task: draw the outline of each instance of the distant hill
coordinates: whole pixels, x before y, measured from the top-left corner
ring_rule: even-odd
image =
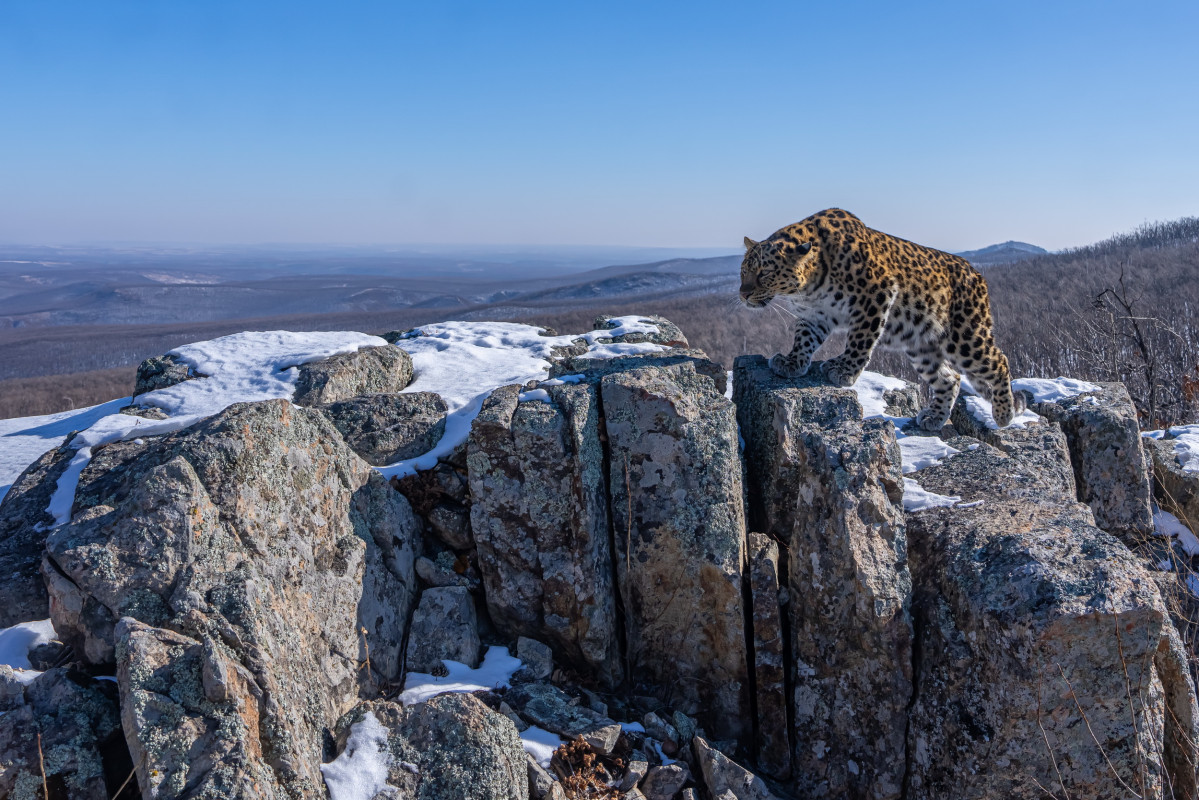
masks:
[[[982,267],[1013,263],[1025,260],[1034,257],[1049,254],[1047,250],[1038,246],[1023,242],[1015,241],[1009,241],[978,249],[955,254],[969,261],[975,266]]]

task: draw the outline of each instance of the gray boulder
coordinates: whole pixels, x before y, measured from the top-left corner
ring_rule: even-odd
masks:
[[[856,393],[814,381],[780,381],[770,373],[764,359],[756,356],[737,359],[734,388],[749,465],[751,514],[788,543],[788,559],[795,747],[792,765],[795,786],[811,796],[899,797],[902,791],[907,708],[912,694],[911,583],[902,502],[901,459],[891,423],[879,419],[863,420]]]
[[[1031,404],[1032,410],[1061,426],[1067,441],[1074,473],[1078,499],[1092,509],[1097,526],[1135,545],[1152,533],[1151,484],[1145,466],[1145,457],[1135,407],[1123,383],[1101,383],[1100,390],[1052,402]]]
[[[740,457],[734,408],[710,379],[697,373],[693,364],[685,362],[663,367],[649,367],[608,374],[600,381],[608,442],[608,463],[616,557],[631,675],[649,685],[658,696],[683,712],[700,716],[706,728],[722,737],[741,737],[749,732],[749,689],[745,619],[742,592],[745,538]]]
[[[560,661],[588,670],[606,685],[614,685],[620,678],[619,643],[617,638],[607,495],[600,438],[600,413],[594,384],[546,386],[551,402],[518,402],[519,386],[500,387],[488,398],[471,429],[467,459],[471,499],[470,517],[490,619],[506,637],[527,636],[549,644]]]
[[[400,650],[415,588],[413,562],[420,535],[406,502],[347,448],[321,414],[280,401],[236,405],[186,431],[149,441],[116,443],[99,451],[80,477],[73,520],[50,533],[43,565],[57,632],[88,663],[102,664],[124,659],[116,624],[124,616],[149,627],[199,642],[220,641],[233,652],[228,661],[247,669],[261,698],[253,712],[259,722],[247,726],[245,747],[261,756],[285,792],[304,794],[318,786],[322,731],[349,709],[359,691],[399,678]],[[154,725],[174,725],[167,716],[146,722],[147,743],[162,733]],[[140,666],[127,661],[134,684]]]
[[[383,796],[415,800],[527,800],[530,796],[527,759],[517,731],[511,721],[469,694],[444,694],[409,708],[386,702],[373,702],[358,706],[339,723],[339,750],[343,752],[356,724],[361,724],[367,713],[373,714],[387,733],[388,786],[394,787],[394,793]]]
[[[651,323],[657,327],[656,331],[649,333],[629,333],[611,337],[597,337],[596,341],[600,343],[631,343],[650,342],[676,348],[689,348],[690,346],[683,332],[673,323],[662,317],[654,315],[637,316],[639,322]],[[593,324],[593,330],[607,330],[617,328],[620,324],[606,316],[601,316],[596,318]]]
[[[690,364],[697,373],[706,376],[712,380],[719,393],[723,395],[727,387],[727,373],[723,366],[710,360],[701,349],[673,348],[665,351],[625,355],[611,358],[589,356],[585,354],[556,360],[552,363],[549,374],[552,379],[568,375],[582,374],[590,381],[597,381],[606,375],[641,368],[664,367],[686,364]]]
[[[776,796],[769,790],[764,781],[711,746],[704,738],[696,736],[693,740],[693,748],[697,762],[710,796],[718,797],[730,791],[736,800],[776,800]]]
[[[1144,444],[1148,450],[1152,463],[1154,496],[1160,506],[1174,515],[1193,531],[1199,531],[1199,472],[1188,472],[1183,469],[1174,451],[1175,443],[1172,439],[1145,439]]]
[[[0,665],[0,798],[42,798],[43,773],[55,796],[82,800],[107,800],[115,795],[130,770],[129,755],[122,736],[116,684],[62,668],[50,670],[23,686],[7,665]]]
[[[169,387],[198,376],[186,363],[182,362],[176,355],[168,354],[147,359],[140,364],[137,370],[133,395],[136,396],[147,392]]]
[[[429,588],[422,593],[410,626],[405,663],[407,670],[430,674],[434,669],[442,666],[442,659],[454,660],[475,669],[479,665],[481,645],[478,632],[474,601],[468,589],[461,587]]]
[[[318,406],[347,400],[364,395],[399,392],[411,383],[413,376],[411,357],[401,349],[392,345],[362,348],[352,353],[341,354],[299,366],[293,402],[301,406]]]
[[[1186,671],[1186,658],[1154,582],[1123,543],[1092,525],[1092,513],[1052,471],[1042,472],[1033,452],[1016,448],[1005,452],[986,445],[967,451],[965,439],[953,443],[965,452],[919,473],[921,485],[933,492],[958,495],[976,505],[926,510],[907,515],[916,592],[915,613],[919,662],[916,697],[909,717],[907,798],[1034,798],[1050,793],[1093,798],[1160,796],[1167,786],[1175,797],[1194,797],[1197,731],[1195,695]]]
[[[447,406],[439,395],[429,392],[377,394],[359,396],[343,401],[319,406],[319,410],[327,416],[353,450],[371,465],[383,466],[418,456],[432,449],[444,434]]]
[[[792,773],[788,727],[788,696],[786,687],[785,635],[779,603],[779,552],[777,544],[766,535],[751,533],[748,538],[749,581],[752,610],[756,700],[757,760],[762,771],[776,779],[785,779]]]
[[[67,468],[74,454],[69,438],[63,445],[42,455],[20,475],[0,502],[0,573],[4,578],[0,583],[0,628],[34,620],[45,619],[49,614],[49,600],[40,570],[46,535],[56,521],[47,510],[58,481]]]

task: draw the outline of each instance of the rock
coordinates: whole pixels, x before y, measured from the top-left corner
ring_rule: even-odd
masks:
[[[190,367],[176,356],[169,353],[168,354],[147,359],[140,364],[137,371],[133,393],[134,397],[148,392],[169,387],[198,376]]]
[[[674,348],[686,348],[690,346],[682,331],[673,323],[662,317],[654,315],[638,316],[638,322],[651,323],[657,326],[657,331],[650,333],[630,333],[612,337],[597,337],[596,341],[600,343],[631,343],[650,342]],[[609,330],[619,327],[619,322],[604,315],[596,318],[593,324],[593,330]]]
[[[232,651],[228,661],[248,669],[261,696],[243,746],[256,753],[271,753],[269,768],[282,791],[303,795],[321,784],[318,772],[323,734],[377,680],[365,670],[368,644],[371,669],[385,681],[398,681],[401,649],[415,588],[413,563],[420,536],[406,501],[347,448],[321,414],[281,401],[237,405],[186,430],[140,444],[121,441],[99,450],[80,476],[73,521],[51,532],[43,565],[57,633],[86,661],[99,666],[117,660],[117,620],[130,616],[142,625],[197,642],[220,641]]]
[[[522,717],[547,730],[570,738],[581,737],[596,750],[605,755],[612,752],[621,733],[619,724],[585,707],[572,703],[572,698],[560,689],[551,685],[534,683],[517,686],[509,691],[506,699],[518,710]]]
[[[1151,457],[1154,483],[1154,497],[1162,508],[1170,512],[1193,531],[1199,530],[1199,472],[1184,471],[1174,451],[1175,443],[1172,439],[1151,440],[1145,438],[1144,443]]]
[[[1032,798],[1060,790],[1073,797],[1128,797],[1132,785],[1141,796],[1158,796],[1168,784],[1176,796],[1194,796],[1197,734],[1194,693],[1167,612],[1153,580],[1123,543],[1092,525],[1093,514],[1052,471],[1042,476],[1035,453],[1018,449],[1005,452],[984,445],[920,472],[920,483],[930,491],[983,501],[977,506],[925,510],[908,515],[919,661],[916,698],[909,716],[907,798]]]
[[[691,779],[691,775],[685,764],[675,763],[667,765],[651,767],[639,788],[648,800],[673,800],[685,783]]]
[[[365,703],[340,722],[339,749],[343,751],[355,727],[363,722],[369,712],[387,732],[388,768],[387,783],[399,790],[384,796],[420,800],[528,800],[530,793],[528,760],[515,727],[506,717],[492,710],[472,694],[442,694],[409,708],[387,702]]]
[[[757,759],[762,772],[781,781],[790,775],[791,769],[786,682],[786,665],[784,647],[784,631],[779,603],[779,554],[777,544],[764,534],[750,533],[748,538],[749,585],[752,603],[757,733]]]
[[[476,588],[477,580],[473,581],[466,575],[456,572],[454,568],[456,560],[450,552],[442,551],[435,560],[422,556],[416,560],[415,570],[418,576],[432,587],[460,586],[470,588]]]
[[[641,790],[635,787],[622,794],[622,800],[647,800],[646,795],[640,791]]]
[[[318,361],[300,365],[292,402],[300,406],[318,406],[347,400],[364,395],[399,392],[411,383],[413,377],[411,357],[393,344],[375,347],[364,347],[354,352],[337,355]]]
[[[696,736],[692,742],[695,755],[706,786],[711,796],[718,797],[730,791],[737,800],[777,800],[775,796],[761,779],[714,748],[703,738]]]
[[[742,590],[745,532],[737,426],[732,404],[688,362],[670,366],[635,369],[606,375],[600,382],[608,441],[608,462],[617,568],[625,615],[625,630],[630,671],[682,712],[700,716],[705,727],[721,736],[740,736],[749,732],[749,688]]]
[[[517,641],[517,655],[524,665],[523,670],[535,681],[549,678],[553,670],[552,652],[549,647],[542,643],[530,638],[521,636]]]
[[[680,800],[699,800],[698,795],[694,789],[690,788],[687,788],[682,790],[679,796]]]
[[[671,746],[672,752],[676,752],[682,743],[682,738],[678,730],[669,722],[654,712],[649,712],[643,716],[642,724],[645,729],[646,735]]]
[[[320,406],[319,410],[327,416],[353,450],[371,465],[383,466],[421,455],[433,449],[444,433],[447,407],[440,395],[428,392],[365,395]]]
[[[461,551],[470,549],[473,544],[473,539],[470,526],[470,514],[468,510],[461,506],[443,503],[436,506],[431,510],[426,519],[434,535],[451,548]]]
[[[41,572],[41,564],[47,533],[54,525],[55,519],[47,510],[58,481],[75,455],[69,440],[62,447],[48,451],[23,471],[0,502],[0,573],[4,578],[0,583],[0,629],[31,620],[45,619],[49,614],[49,600]]]
[[[905,769],[905,726],[912,689],[911,577],[908,569],[900,456],[892,425],[883,419],[864,420],[855,392],[808,380],[782,381],[772,375],[761,356],[738,358],[734,385],[751,484],[760,481],[750,496],[751,516],[788,542],[791,651],[794,663],[792,775],[798,792],[814,796],[900,797]]]
[[[281,771],[291,773],[289,782],[275,772],[265,756],[259,726],[261,707],[267,700],[254,677],[227,646],[209,638],[204,642],[125,617],[118,624],[118,679],[123,700],[121,712],[126,736],[144,795],[159,798],[206,797],[253,798],[257,797],[288,798],[288,789],[304,785],[310,793],[320,786],[319,774],[293,750],[278,753]],[[311,754],[319,764],[320,747]]]
[[[526,753],[526,763],[530,793],[529,796],[531,800],[541,800],[552,796],[553,789],[557,785],[557,781],[530,755]]]
[[[481,647],[473,598],[468,589],[461,587],[429,588],[422,593],[410,626],[405,662],[408,671],[430,673],[446,659],[462,663],[472,668],[478,668]]]
[[[109,681],[99,681],[86,674],[61,668],[48,671],[27,684],[20,683],[7,665],[0,665],[0,798],[42,798],[43,765],[52,796],[84,800],[106,800],[114,796],[131,769],[128,750],[122,737],[116,685]]]
[[[630,758],[626,766],[625,771],[617,788],[622,792],[626,792],[636,787],[645,776],[650,768],[647,760],[641,759]]]
[[[964,397],[959,396],[951,415],[952,428],[962,436],[986,443],[1006,454],[1019,458],[1029,465],[1030,472],[1051,492],[1077,497],[1078,492],[1067,439],[1059,424],[1046,420],[1033,421],[1023,428],[990,429],[971,413]]]
[[[703,350],[677,348],[663,351],[624,355],[612,358],[589,356],[584,354],[553,361],[549,373],[550,379],[568,375],[582,374],[590,381],[596,381],[607,375],[632,369],[673,366],[683,364],[691,364],[697,374],[706,376],[712,380],[718,392],[723,395],[727,387],[727,373],[721,364],[711,361]]]
[[[471,499],[471,522],[490,618],[505,637],[527,636],[549,644],[559,661],[586,670],[606,686],[616,685],[621,675],[619,644],[617,635],[607,495],[600,438],[599,408],[596,387],[587,384],[547,386],[551,402],[518,402],[519,386],[500,387],[489,397],[472,426],[467,457]]]
[[[1066,437],[1074,473],[1078,499],[1090,507],[1098,527],[1123,538],[1131,545],[1135,545],[1153,532],[1150,480],[1144,465],[1145,461],[1136,409],[1124,385],[1120,383],[1102,383],[1099,390],[1053,402],[1037,403],[1030,406],[1035,412],[1060,425]]]

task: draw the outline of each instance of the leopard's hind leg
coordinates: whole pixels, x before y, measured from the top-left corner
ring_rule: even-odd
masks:
[[[960,376],[948,363],[936,347],[931,343],[920,349],[909,349],[905,351],[914,369],[929,386],[929,402],[919,413],[916,419],[917,426],[923,430],[931,432],[939,432],[948,420],[959,392]]]
[[[971,384],[982,398],[990,402],[992,406],[992,415],[999,428],[1007,427],[1016,415],[1024,410],[1024,402],[1012,392],[1008,358],[988,338],[976,345],[973,350],[964,350],[975,357],[958,357],[957,365],[969,376]]]

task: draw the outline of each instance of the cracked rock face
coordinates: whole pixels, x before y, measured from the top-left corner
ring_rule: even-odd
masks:
[[[191,745],[162,750],[155,744],[171,737],[183,708],[200,715],[188,735],[215,746],[227,738],[228,713],[206,710],[202,703],[242,702],[244,774],[288,798],[322,791],[319,770],[323,734],[355,701],[357,694],[399,677],[400,649],[415,588],[413,561],[420,540],[408,503],[356,457],[319,413],[278,401],[236,405],[186,431],[139,444],[125,441],[100,450],[81,476],[73,520],[49,534],[44,565],[56,630],[87,662],[120,664],[127,685],[152,691],[154,664],[188,652],[220,655],[178,664],[178,686],[200,675],[204,696],[173,697],[166,710],[146,711],[128,731],[139,770],[171,773],[171,785],[190,787],[200,776],[171,767],[172,757],[203,771],[203,759],[184,758]],[[364,669],[369,642],[372,674]],[[157,796],[192,796],[191,790]]]
[[[749,694],[746,629],[742,593],[746,537],[735,408],[708,377],[698,374],[690,362],[643,368],[608,374],[600,382],[609,448],[608,466],[618,579],[625,612],[624,625],[631,673],[678,710],[701,717],[702,723],[717,736],[737,738],[748,733]]]
[[[1052,471],[1040,471],[1029,449],[1000,450],[984,445],[921,472],[921,483],[929,490],[983,501],[975,507],[925,510],[908,516],[914,579],[918,659],[916,701],[910,713],[907,797],[1042,797],[1045,789],[1094,798],[1127,797],[1130,785],[1155,797],[1169,784],[1179,797],[1195,792],[1196,708],[1194,691],[1185,676],[1186,658],[1154,582],[1123,543],[1094,526],[1092,513]]]
[[[418,456],[432,449],[444,434],[447,409],[445,402],[439,395],[427,392],[364,395],[319,407],[343,436],[346,442],[359,456],[372,465],[383,466]]]

